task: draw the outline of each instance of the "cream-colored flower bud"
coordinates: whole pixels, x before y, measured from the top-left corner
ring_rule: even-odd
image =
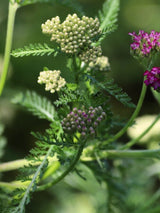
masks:
[[[65,79],[60,76],[61,73],[60,70],[53,70],[55,71],[47,70],[49,71],[44,71],[40,72],[40,74],[38,78],[38,83],[41,84],[45,84],[45,90],[50,91],[52,93],[54,93],[58,89],[59,91],[61,87],[65,86],[66,82]]]

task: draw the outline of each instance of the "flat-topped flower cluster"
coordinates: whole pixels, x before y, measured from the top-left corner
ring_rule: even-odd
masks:
[[[54,91],[58,91],[63,87],[64,87],[66,83],[65,79],[60,76],[61,73],[60,70],[47,70],[49,71],[44,71],[40,72],[40,74],[38,78],[38,83],[41,84],[45,84],[45,89],[46,91],[50,91],[52,93],[56,92]]]
[[[143,31],[144,30],[140,30],[138,34],[134,33],[136,32],[130,33],[129,32],[130,37],[131,35],[134,42],[131,44],[131,48],[134,52],[135,53],[140,56],[149,56],[150,53],[154,51],[157,52],[160,50],[160,33],[153,30],[152,30],[149,35],[148,33]]]
[[[62,51],[68,54],[74,54],[79,55],[79,56],[83,61],[87,63],[91,61],[95,61],[97,57],[101,55],[101,49],[100,45],[97,47],[92,46],[93,42],[97,41],[101,34],[100,25],[98,18],[93,19],[86,16],[84,16],[80,18],[75,14],[71,15],[69,14],[66,18],[64,22],[60,23],[60,18],[57,16],[51,19],[52,20],[48,20],[43,24],[42,25],[42,31],[43,33],[51,35],[51,41],[53,41],[57,42],[60,46]]]
[[[63,128],[63,130],[67,133],[73,133],[78,132],[82,134],[80,135],[84,137],[87,135],[94,135],[96,130],[96,129],[102,120],[104,120],[106,116],[106,114],[103,110],[101,106],[95,108],[91,107],[87,110],[82,110],[75,108],[74,107],[73,111],[68,114],[66,118],[65,117],[61,123]]]

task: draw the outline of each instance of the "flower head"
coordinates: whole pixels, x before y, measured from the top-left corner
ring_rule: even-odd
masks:
[[[101,106],[95,108],[91,107],[87,110],[79,110],[76,108],[74,108],[72,112],[71,112],[65,117],[61,123],[64,131],[68,133],[74,133],[78,131],[81,135],[82,137],[88,134],[90,135],[94,135],[96,130],[96,129],[102,120],[106,117],[106,113],[103,110]]]
[[[154,88],[154,90],[159,90],[160,88],[160,67],[153,67],[151,70],[151,71],[146,70],[144,73],[144,77],[145,76],[147,77],[145,81],[144,82],[148,87],[148,85]]]
[[[41,84],[45,84],[46,86],[45,85],[45,90],[50,91],[52,93],[56,92],[54,91],[58,91],[63,87],[64,87],[66,83],[65,79],[60,76],[60,70],[53,70],[55,71],[47,70],[49,71],[44,71],[40,72],[40,74],[38,78],[38,83]]]
[[[131,33],[128,34],[131,36],[132,36],[133,42],[130,46],[131,46],[131,48],[134,52],[135,53],[140,56],[144,56],[146,57],[150,55],[153,51],[158,52],[160,49],[160,33],[153,30],[150,33],[150,34],[147,33],[142,30],[141,29],[137,35],[135,32]]]
[[[84,16],[80,18],[75,14],[71,15],[69,14],[64,21],[64,22],[60,23],[60,20],[58,16],[49,20],[48,20],[43,24],[42,25],[42,31],[43,33],[51,35],[51,41],[53,41],[57,42],[60,46],[62,51],[68,54],[73,54],[80,55],[81,59],[84,60],[84,57],[87,63],[93,60],[96,55],[97,57],[101,55],[101,50],[100,46],[98,47],[93,47],[91,44],[96,41],[97,41],[100,35],[101,35],[100,24],[98,18],[93,19],[86,16]]]

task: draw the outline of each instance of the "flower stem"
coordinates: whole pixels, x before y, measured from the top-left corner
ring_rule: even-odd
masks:
[[[107,140],[103,142],[102,146],[110,143],[116,140],[124,134],[128,128],[133,122],[135,118],[136,118],[139,113],[139,112],[141,109],[143,102],[146,92],[147,87],[146,86],[143,82],[143,84],[141,92],[137,106],[131,117],[124,127],[117,133],[114,137],[110,138]]]
[[[1,76],[0,81],[0,95],[1,95],[3,90],[7,75],[10,59],[10,55],[12,43],[13,37],[14,24],[16,12],[19,6],[17,3],[11,3],[10,1],[9,6],[8,19],[7,32],[6,41],[4,57],[4,62]]]
[[[139,136],[136,138],[135,138],[127,143],[127,144],[121,147],[120,149],[123,150],[130,148],[132,146],[138,141],[147,133],[149,132],[149,131],[156,123],[160,118],[160,115],[158,115],[155,120],[150,124],[152,125],[148,125],[150,126],[143,132],[141,132],[143,133],[139,135],[141,136]]]
[[[108,150],[102,151],[97,154],[99,154],[99,158],[101,159],[112,158],[160,158],[160,149],[155,149],[157,150]],[[91,161],[96,160],[96,157],[95,156],[93,157],[82,156],[84,157],[80,159],[83,161]]]
[[[35,163],[34,161],[34,163],[25,159],[19,159],[21,160],[9,161],[11,162],[1,163],[0,166],[0,172],[5,172],[15,170],[21,168],[25,166],[29,166],[31,164],[35,166],[37,166],[41,163],[37,162]],[[49,165],[55,162],[56,164],[58,161],[58,160],[56,156],[52,156],[54,157],[48,157]],[[44,158],[43,156],[39,159],[43,160]]]

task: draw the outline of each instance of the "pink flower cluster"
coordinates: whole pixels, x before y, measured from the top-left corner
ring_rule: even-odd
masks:
[[[137,54],[143,56],[148,56],[153,50],[158,51],[160,50],[160,33],[153,30],[150,33],[150,34],[147,33],[142,30],[141,29],[137,35],[135,32],[131,33],[128,34],[131,36],[132,36],[134,42],[131,45],[131,49],[136,51]]]
[[[153,90],[156,90],[160,88],[160,67],[153,67],[151,70],[151,71],[146,70],[144,73],[144,77],[145,76],[147,77],[145,81],[144,82],[147,86],[149,85],[155,89]]]

